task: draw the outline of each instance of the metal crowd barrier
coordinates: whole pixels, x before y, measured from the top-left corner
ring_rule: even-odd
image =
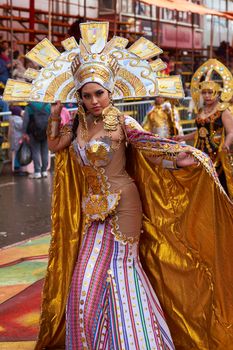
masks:
[[[154,100],[150,99],[146,100],[130,101],[118,102],[114,103],[114,107],[115,105],[121,111],[128,115],[132,116],[133,117],[134,117],[141,125],[144,119],[144,118],[149,111],[152,107],[154,103]],[[179,112],[182,126],[184,130],[184,132],[189,132],[195,130],[194,123],[194,118],[190,119],[190,115],[188,112],[189,104],[191,100],[191,97],[185,97],[185,98],[181,100],[177,108]],[[68,111],[73,112],[77,110],[77,108],[72,108]]]
[[[124,113],[133,117],[141,124],[144,118],[149,111],[152,107],[154,103],[154,99],[149,99],[147,100],[136,100],[116,102],[114,105],[118,108]],[[3,120],[5,116],[10,116],[12,112],[0,112],[0,159],[1,163],[9,160],[9,154],[8,150],[10,149],[10,143],[8,137],[9,121]],[[180,115],[181,123],[184,133],[189,133],[196,129],[194,119],[188,119],[191,117],[188,113],[188,109],[191,98],[190,97],[186,97],[180,101],[178,108]],[[70,108],[69,111],[73,112],[77,110],[77,108]]]
[[[2,168],[5,162],[9,162],[9,155],[10,143],[8,137],[9,125],[9,121],[4,118],[9,116],[12,114],[9,110],[9,112],[0,112],[0,173],[1,175]]]

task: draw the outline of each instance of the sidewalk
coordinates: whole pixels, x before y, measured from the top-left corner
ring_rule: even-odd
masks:
[[[42,289],[47,265],[47,258],[50,234],[44,234],[34,238],[0,249],[1,258],[0,273],[0,350],[33,350],[38,331]]]
[[[52,189],[53,175],[50,171],[48,178],[38,179],[30,179],[26,176],[13,176],[9,173],[0,176],[0,199],[1,203],[0,218],[0,247],[8,246],[13,244],[38,235],[42,233],[50,231],[51,223],[50,213],[51,211],[51,195]]]

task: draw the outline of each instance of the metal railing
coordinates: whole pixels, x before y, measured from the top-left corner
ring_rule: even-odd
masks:
[[[9,155],[10,143],[8,137],[9,123],[10,122],[3,117],[7,117],[11,115],[12,114],[9,110],[9,112],[0,112],[0,175],[4,164],[4,163],[9,162]]]
[[[152,107],[155,100],[149,99],[147,100],[124,101],[116,102],[114,105],[122,112],[135,118],[141,125],[144,119],[144,118],[148,112]],[[9,161],[9,154],[8,150],[10,149],[10,144],[8,136],[9,121],[5,120],[4,119],[12,114],[11,112],[0,112],[0,158],[1,162]],[[189,105],[191,98],[187,97],[181,100],[180,104],[178,108],[180,115],[181,123],[184,133],[188,133],[193,131],[196,129],[194,119],[189,119],[188,110]],[[78,108],[69,108],[68,110],[71,112],[75,112]]]
[[[141,125],[144,119],[144,118],[149,111],[152,107],[155,101],[151,99],[147,99],[149,100],[127,101],[115,102],[114,105],[115,106],[122,112],[133,117],[134,117]],[[190,115],[188,112],[189,104],[191,100],[191,97],[185,97],[185,98],[181,100],[179,105],[177,108],[179,112],[181,121],[181,123],[184,133],[190,132],[196,129],[194,118],[190,119]],[[73,112],[77,110],[77,108],[70,108],[68,111]]]

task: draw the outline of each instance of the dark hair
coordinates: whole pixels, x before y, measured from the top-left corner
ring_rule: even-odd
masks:
[[[79,123],[79,121],[78,114],[76,114],[73,121],[72,130],[73,138],[74,140],[77,136],[77,130]]]
[[[21,116],[23,110],[22,109],[20,106],[10,106],[10,111],[12,112],[12,116],[13,115]]]
[[[84,18],[79,18],[73,22],[70,27],[68,31],[68,35],[70,36],[74,36],[78,43],[81,37],[80,24],[85,22]]]
[[[13,59],[17,59],[19,57],[20,53],[18,50],[15,50],[13,53]]]
[[[1,54],[7,51],[7,49],[3,47],[0,47],[0,54]]]

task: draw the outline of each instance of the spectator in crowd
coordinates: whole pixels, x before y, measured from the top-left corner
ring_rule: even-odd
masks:
[[[16,79],[25,80],[24,75],[26,68],[25,68],[20,56],[20,53],[17,49],[13,54],[13,65],[12,78],[18,80]]]
[[[168,65],[169,75],[174,75],[179,73],[176,73],[177,68],[176,65],[176,61],[174,56],[171,56],[169,60]]]
[[[9,67],[10,69],[10,61],[8,64],[7,61],[5,59],[5,53],[6,49],[0,47],[0,82],[4,84],[5,85],[8,79],[9,77],[10,79]]]
[[[0,47],[0,48],[2,51],[0,55],[2,59],[6,62],[7,65],[10,65],[11,60],[10,57],[9,45],[7,41],[5,41],[5,40],[1,42]]]
[[[73,22],[68,30],[68,36],[71,37],[73,36],[76,40],[78,42],[79,42],[81,35],[79,24],[84,22],[84,19],[80,18],[78,19]]]
[[[20,175],[26,174],[22,172],[21,165],[18,158],[17,153],[20,147],[21,142],[23,134],[23,110],[21,107],[17,106],[11,106],[9,110],[13,113],[12,114],[9,118],[10,125],[9,126],[9,131],[8,135],[10,143],[10,148],[12,160],[12,169],[14,173]]]
[[[220,45],[216,51],[216,55],[221,59],[225,61],[226,57],[227,51],[229,48],[229,42],[223,41],[220,44]]]
[[[4,85],[1,81],[0,84],[0,112],[6,113],[4,112],[9,112],[9,107],[7,103],[2,99],[4,90]],[[4,121],[8,120],[8,115],[3,115],[0,119]]]
[[[30,178],[35,179],[39,179],[42,177],[47,177],[48,159],[48,148],[46,131],[49,117],[50,113],[50,104],[43,103],[37,102],[32,102],[28,104],[25,110],[24,120],[23,125],[23,137],[26,141],[30,143],[32,153],[32,157],[34,166],[34,173],[29,175]]]

